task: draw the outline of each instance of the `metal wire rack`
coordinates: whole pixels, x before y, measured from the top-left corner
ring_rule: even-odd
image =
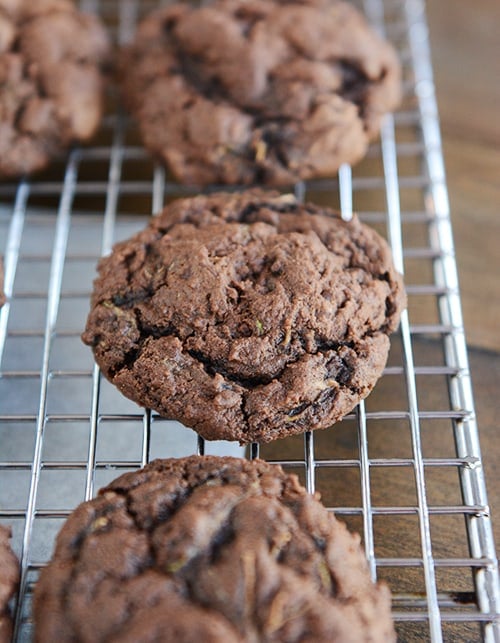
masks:
[[[498,570],[482,468],[466,350],[423,0],[366,0],[359,3],[375,26],[397,46],[404,68],[405,101],[398,113],[385,119],[380,141],[372,145],[367,159],[353,170],[343,166],[337,178],[294,186],[298,197],[339,207],[346,218],[355,209],[363,219],[389,237],[397,267],[405,273],[409,302],[382,378],[369,398],[335,428],[262,446],[252,444],[246,457],[264,457],[297,472],[310,491],[319,490],[326,505],[362,535],[372,576],[389,582],[393,593],[393,611],[400,640],[500,641],[500,596]],[[145,214],[158,212],[166,200],[197,190],[176,184],[144,153],[132,121],[122,112],[116,91],[111,88],[107,114],[95,146],[74,149],[47,172],[29,181],[0,184],[0,253],[4,254],[7,303],[0,312],[0,522],[13,526],[13,543],[22,565],[21,587],[15,605],[15,640],[28,641],[32,638],[31,596],[40,569],[50,557],[55,536],[71,509],[123,470],[138,468],[152,458],[209,452],[244,455],[238,445],[203,443],[193,432],[126,401],[103,379],[79,337],[85,321],[96,261],[113,243],[143,227]],[[131,38],[138,18],[158,3],[134,0],[87,0],[82,7],[101,14],[120,44]]]

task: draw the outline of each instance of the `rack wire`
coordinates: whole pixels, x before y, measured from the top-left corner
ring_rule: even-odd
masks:
[[[298,473],[310,492],[320,490],[326,505],[353,528],[361,532],[372,577],[388,581],[393,593],[393,612],[400,641],[500,641],[500,600],[499,579],[471,389],[424,6],[423,0],[366,0],[360,4],[375,27],[396,45],[403,63],[405,98],[401,110],[385,119],[380,140],[371,146],[367,159],[352,170],[344,165],[335,179],[297,184],[297,197],[339,207],[347,219],[353,210],[388,237],[398,269],[404,272],[410,304],[393,339],[388,364],[373,393],[339,424],[329,430],[264,445],[252,444],[245,456],[266,458]],[[0,312],[0,521],[13,527],[13,545],[21,560],[21,586],[14,606],[16,642],[32,640],[31,600],[38,573],[50,557],[56,533],[73,508],[122,471],[138,468],[153,458],[206,452],[245,455],[238,445],[205,442],[188,429],[142,409],[122,397],[103,378],[80,339],[98,256],[109,251],[112,244],[145,226],[144,214],[159,212],[167,200],[197,191],[194,187],[177,185],[143,151],[134,124],[122,111],[116,91],[111,88],[107,115],[95,146],[74,149],[47,172],[30,180],[0,184],[0,225],[8,301]],[[121,44],[131,39],[138,18],[158,3],[134,0],[85,0],[83,8],[100,14]]]

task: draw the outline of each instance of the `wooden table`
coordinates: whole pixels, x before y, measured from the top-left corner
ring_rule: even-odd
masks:
[[[500,104],[500,43],[498,38],[500,19],[500,4],[495,0],[480,0],[474,4],[467,0],[428,0],[428,10],[436,85],[440,114],[451,204],[466,330],[470,346],[496,351],[500,351],[500,333],[497,326],[500,315],[500,263],[498,247],[500,227],[500,122],[498,116]]]
[[[437,94],[439,106],[463,308],[481,440],[498,552],[500,540],[500,440],[498,413],[498,398],[500,379],[500,251],[500,123],[498,115],[500,104],[500,47],[499,43],[500,5],[496,0],[483,0],[473,3],[468,0],[428,0],[428,14]]]

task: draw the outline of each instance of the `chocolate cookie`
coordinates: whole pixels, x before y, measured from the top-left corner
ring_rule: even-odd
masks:
[[[324,508],[317,498],[306,493],[294,475],[286,475],[280,467],[263,462],[229,458],[193,456],[181,459],[157,460],[138,471],[122,475],[99,493],[99,497],[78,507],[58,535],[53,561],[43,570],[35,590],[34,609],[36,641],[128,642],[147,641],[218,642],[330,642],[354,641],[387,642],[395,640],[390,614],[390,595],[386,585],[372,584],[357,534],[353,535]]]
[[[101,119],[103,84],[101,67],[110,52],[107,34],[96,17],[79,12],[72,2],[64,0],[0,0],[0,177],[16,176],[40,170],[74,141],[87,141],[95,132]]]
[[[9,540],[11,536],[10,529],[0,525],[0,643],[10,643],[12,634],[12,621],[8,606],[9,601],[14,595],[17,589],[19,581],[19,566],[17,558],[10,548]]]
[[[135,41],[124,53],[122,67],[124,95],[138,122],[145,146],[168,166],[178,180],[193,183],[288,184],[300,180],[334,175],[342,162],[354,163],[365,155],[369,141],[377,134],[382,115],[396,107],[400,99],[400,66],[394,49],[374,32],[360,13],[349,4],[332,0],[216,0],[199,8],[178,4],[153,13],[139,27]]]
[[[355,218],[347,223],[331,210],[297,203],[293,196],[255,190],[237,194],[217,194],[174,201],[139,234],[115,246],[112,254],[100,261],[83,341],[91,346],[104,375],[131,399],[195,429],[204,438],[263,442],[312,429],[325,428],[344,416],[371,391],[386,362],[389,346],[388,334],[396,328],[405,300],[401,278],[394,270],[388,245],[378,234]]]

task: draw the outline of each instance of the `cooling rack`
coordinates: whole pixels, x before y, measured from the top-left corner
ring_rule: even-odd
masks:
[[[194,187],[177,185],[143,151],[133,122],[122,112],[116,90],[110,89],[107,113],[95,145],[72,150],[49,171],[30,180],[0,184],[0,250],[5,260],[5,290],[9,300],[0,312],[0,521],[13,527],[13,545],[22,563],[21,588],[14,604],[16,641],[32,639],[31,600],[38,573],[51,555],[55,535],[73,508],[122,471],[135,469],[155,457],[181,456],[196,452],[257,456],[279,463],[299,475],[309,491],[320,490],[326,505],[361,534],[372,577],[388,581],[393,593],[393,612],[400,641],[500,641],[500,605],[498,569],[488,508],[468,366],[423,0],[365,0],[359,4],[376,28],[396,45],[403,63],[405,97],[401,110],[384,121],[381,139],[371,146],[367,159],[353,169],[343,167],[336,178],[292,186],[299,198],[338,207],[347,219],[354,210],[389,239],[397,267],[405,273],[409,302],[382,378],[366,401],[334,428],[245,450],[230,443],[203,443],[192,431],[141,409],[119,395],[100,375],[89,351],[80,341],[97,259],[116,242],[144,226],[146,214],[158,212],[167,200],[197,191]],[[157,3],[134,0],[86,0],[81,7],[100,14],[120,44],[131,39],[137,19]]]

